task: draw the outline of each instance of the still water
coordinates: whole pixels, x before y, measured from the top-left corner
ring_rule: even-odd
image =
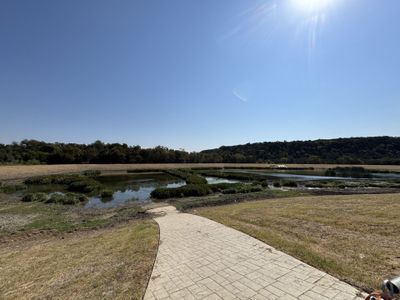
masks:
[[[104,176],[97,179],[108,189],[113,191],[112,197],[104,199],[99,196],[90,197],[88,202],[85,205],[86,208],[106,208],[115,207],[131,201],[137,201],[142,203],[150,200],[150,195],[153,190],[160,187],[173,188],[180,187],[186,185],[185,181],[178,179],[172,177],[164,174],[160,175],[155,174],[149,175],[139,174],[141,175],[113,176]]]

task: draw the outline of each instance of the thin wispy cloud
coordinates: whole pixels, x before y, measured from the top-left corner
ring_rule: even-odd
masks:
[[[241,95],[235,90],[232,91],[232,92],[235,97],[243,102],[247,102],[248,100],[245,96]]]

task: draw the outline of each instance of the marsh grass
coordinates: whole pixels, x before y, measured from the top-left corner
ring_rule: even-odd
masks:
[[[63,174],[59,175],[49,175],[45,176],[31,177],[25,180],[24,183],[30,186],[51,185],[65,185],[67,190],[72,192],[76,192],[89,194],[100,190],[101,184],[92,177],[90,177],[80,174]]]
[[[176,170],[166,170],[164,171],[165,173],[179,178],[185,180],[185,181],[188,185],[192,185],[199,184],[199,185],[203,184],[207,184],[207,180],[202,176],[198,174],[193,173],[193,171],[189,169],[186,170],[180,169]]]
[[[151,197],[155,199],[165,199],[173,198],[196,197],[205,196],[212,193],[210,186],[206,184],[189,184],[184,186],[175,188],[158,188],[151,192]]]

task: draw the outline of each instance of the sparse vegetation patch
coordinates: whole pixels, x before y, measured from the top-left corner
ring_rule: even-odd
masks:
[[[192,173],[192,171],[190,170],[165,170],[164,172],[173,176],[175,176],[182,179],[186,181],[187,184],[207,184],[207,180],[205,178],[198,174]]]
[[[73,193],[59,193],[59,192],[48,194],[40,192],[35,192],[37,193],[28,193],[24,195],[21,199],[22,202],[42,202],[48,204],[55,203],[53,204],[74,205],[86,202],[88,199],[85,195]]]
[[[54,175],[35,177],[29,178],[24,181],[26,185],[48,185],[53,184],[66,185],[66,190],[73,192],[88,193],[92,193],[99,190],[101,187],[100,183],[94,179],[80,174],[69,174],[65,175]]]

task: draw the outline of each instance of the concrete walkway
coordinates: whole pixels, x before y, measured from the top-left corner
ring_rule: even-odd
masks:
[[[301,299],[308,300],[341,299],[345,300],[364,299],[355,288],[290,256],[278,251],[271,247],[245,234],[205,218],[189,214],[179,213],[171,206],[150,210],[159,216],[155,218],[160,227],[160,245],[154,269],[144,299],[264,299]]]

